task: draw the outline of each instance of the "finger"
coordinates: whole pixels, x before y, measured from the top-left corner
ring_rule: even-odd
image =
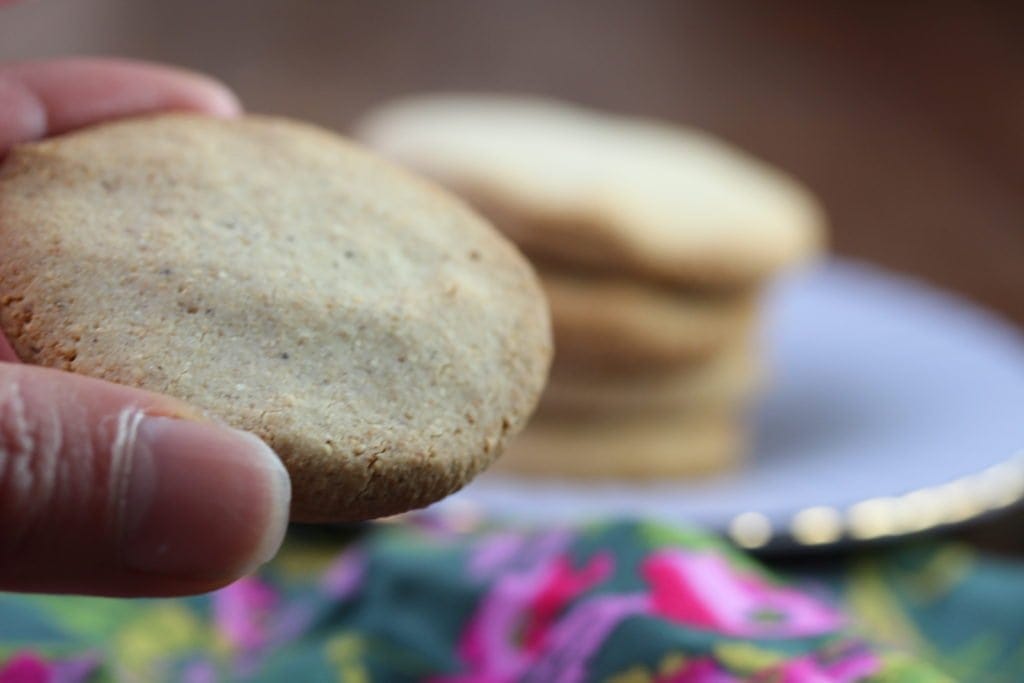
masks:
[[[18,362],[18,359],[13,349],[7,340],[2,331],[0,331],[0,362]]]
[[[286,528],[290,491],[287,475],[277,456],[255,436],[200,420],[189,407],[165,397],[73,374],[21,364],[0,364],[0,590],[60,592],[123,596],[183,594],[211,590],[251,571],[276,553]]]
[[[189,110],[225,117],[237,114],[240,109],[237,99],[225,86],[205,76],[170,67],[119,59],[70,58],[45,61],[0,65],[0,157],[14,144],[57,134],[104,120],[164,110]]]
[[[233,116],[241,110],[238,101],[225,86],[204,76],[168,67],[116,59],[74,58],[0,66],[0,159],[13,144],[41,138],[108,119],[161,110],[192,110],[218,116]],[[0,361],[13,362],[18,359],[0,331]]]

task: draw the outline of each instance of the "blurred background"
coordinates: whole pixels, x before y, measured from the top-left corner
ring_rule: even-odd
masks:
[[[406,92],[441,90],[497,90],[547,94],[603,108],[670,119],[711,131],[798,177],[820,196],[829,212],[834,251],[925,278],[1024,323],[1024,5],[1013,2],[935,2],[867,3],[816,1],[779,3],[690,0],[433,1],[277,0],[38,0],[6,9],[0,16],[0,61],[74,54],[120,55],[172,63],[213,74],[236,89],[250,110],[290,115],[343,130],[369,106]],[[1022,541],[1004,525],[996,532],[986,527],[973,532],[986,544],[1021,549]],[[1008,524],[1020,529],[1020,515]]]
[[[370,105],[405,92],[442,89],[505,90],[549,94],[619,111],[664,117],[707,129],[794,174],[821,196],[831,216],[834,250],[928,278],[1024,322],[1024,4],[1013,2],[723,2],[716,0],[577,0],[508,2],[460,0],[360,2],[356,0],[37,0],[7,9],[0,16],[0,61],[68,54],[122,55],[168,62],[215,74],[233,87],[251,110],[292,115],[342,129]]]

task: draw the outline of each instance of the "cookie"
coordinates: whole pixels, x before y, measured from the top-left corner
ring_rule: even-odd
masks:
[[[651,415],[668,415],[683,412],[720,412],[742,405],[762,383],[764,372],[748,344],[722,350],[704,361],[661,372],[634,373],[617,376],[594,376],[555,365],[551,378],[541,398],[541,411],[545,416],[602,418],[606,416]]]
[[[621,417],[596,420],[568,420],[536,419],[510,443],[506,453],[495,466],[496,471],[527,476],[581,479],[618,479],[651,480],[703,476],[731,468],[738,464],[746,447],[746,433],[732,415],[687,415]]]
[[[552,350],[548,314],[535,273],[516,249],[460,201],[322,129],[282,119],[251,117],[229,122],[189,115],[167,115],[113,123],[14,149],[0,168],[0,325],[22,360],[177,396],[232,426],[257,433],[281,456],[293,479],[293,519],[301,521],[354,520],[386,515],[427,504],[454,491],[490,463],[531,414],[544,382]]]
[[[433,176],[465,196],[527,252],[584,266],[628,272],[634,276],[690,285],[729,287],[759,282],[780,269],[803,261],[815,254],[822,239],[822,213],[810,194],[793,180],[723,142],[702,133],[659,122],[600,113],[575,106],[535,98],[474,95],[441,95],[406,98],[374,110],[357,126],[357,135],[385,154]]]
[[[592,373],[615,374],[646,368],[662,369],[706,357],[720,350],[734,339],[749,334],[755,321],[756,299],[753,293],[742,292],[712,295],[690,291],[678,291],[636,283],[624,278],[567,273],[541,266],[538,271],[552,311],[556,352],[556,365]]]

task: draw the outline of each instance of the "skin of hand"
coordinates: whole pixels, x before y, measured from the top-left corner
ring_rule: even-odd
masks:
[[[223,586],[269,560],[277,552],[286,530],[290,497],[290,481],[278,457],[258,437],[217,424],[176,399],[90,378],[20,363],[12,347],[0,332],[0,590],[123,596],[164,596],[200,593]],[[240,104],[225,87],[205,77],[171,68],[122,60],[64,59],[0,65],[0,162],[12,146],[116,118],[166,110],[189,110],[222,117],[237,116]],[[0,282],[0,309],[5,294]]]

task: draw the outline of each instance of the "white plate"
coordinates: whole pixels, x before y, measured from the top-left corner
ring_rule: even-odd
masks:
[[[1024,497],[1024,460],[1017,454],[1024,446],[1024,341],[1017,330],[969,304],[909,280],[848,262],[834,262],[779,282],[767,297],[764,335],[774,379],[754,412],[755,448],[748,468],[706,480],[640,484],[526,480],[487,474],[432,509],[450,515],[482,515],[505,521],[551,524],[581,522],[625,516],[696,524],[727,534],[746,547],[818,545],[907,534],[965,521],[1014,504]]]

